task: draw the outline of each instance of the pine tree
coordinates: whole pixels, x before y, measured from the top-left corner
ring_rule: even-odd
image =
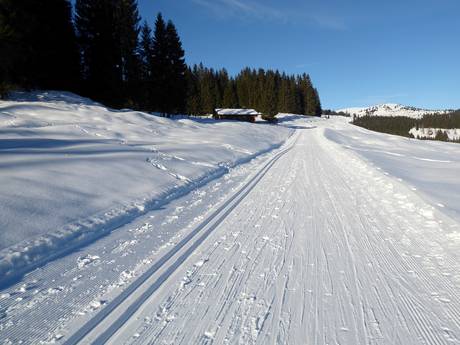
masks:
[[[117,2],[112,0],[76,0],[76,23],[81,50],[84,64],[83,75],[85,88],[90,96],[113,105],[122,105],[123,101],[122,89],[123,83],[121,53],[116,33],[120,31],[119,27],[116,22]]]
[[[166,28],[167,52],[168,61],[167,72],[167,90],[168,94],[166,99],[167,103],[166,111],[171,114],[177,114],[185,111],[187,89],[185,72],[186,74],[187,66],[185,63],[185,53],[182,47],[182,44],[175,26],[172,21],[168,21]]]
[[[202,100],[201,102],[203,114],[212,114],[217,107],[217,100],[218,96],[217,83],[215,73],[213,69],[203,69],[203,74],[201,80],[201,85],[200,92]]]
[[[248,68],[244,68],[239,74],[236,79],[236,84],[237,94],[240,106],[246,108],[250,107],[250,98],[251,88],[250,81],[252,78],[252,73],[250,69]]]
[[[139,46],[139,52],[141,63],[141,79],[145,81],[150,79],[152,73],[151,69],[152,67],[153,45],[152,31],[150,27],[146,21],[142,25],[140,34],[141,34]]]
[[[139,14],[136,0],[76,0],[76,25],[84,64],[83,75],[86,90],[90,96],[116,106],[135,106],[138,91],[141,69],[138,47],[139,23]]]
[[[304,74],[302,77],[301,82],[301,90],[303,99],[304,109],[304,114],[309,115],[315,115],[317,111],[317,105],[315,91],[314,89],[310,78],[309,75]]]
[[[36,0],[23,1],[11,0],[0,0],[0,75],[4,82],[28,88],[75,89],[77,85],[79,70],[79,59],[71,11],[71,3],[66,0],[49,0],[45,2]]]
[[[266,79],[264,87],[263,98],[262,104],[264,105],[260,108],[264,114],[268,118],[274,118],[278,111],[277,88],[275,76],[273,72],[267,72]]]
[[[26,57],[32,53],[29,52],[30,48],[23,43],[25,34],[20,28],[27,28],[26,23],[31,21],[30,14],[23,9],[24,5],[14,0],[0,0],[0,96],[6,96],[7,92],[12,84],[24,84],[25,74],[20,68],[20,66],[26,67]]]
[[[147,22],[144,22],[141,29],[141,35],[139,45],[140,71],[140,84],[138,92],[139,96],[139,105],[141,109],[147,110],[151,110],[154,108],[153,97],[153,89],[154,91],[152,76],[152,70],[153,44],[152,31]]]
[[[201,115],[203,114],[201,105],[201,101],[200,84],[198,72],[198,68],[195,64],[194,69],[188,68],[186,72],[187,87],[186,106],[186,113],[192,115]]]
[[[167,84],[169,83],[168,78],[168,70],[169,66],[168,57],[168,46],[166,28],[166,24],[160,12],[156,18],[152,48],[152,66],[151,70],[152,72],[153,100],[152,100],[155,106],[154,110],[158,111],[165,115],[168,110],[168,96]]]
[[[314,88],[314,96],[315,112],[315,116],[319,116],[319,118],[322,114],[322,108],[320,99],[319,94],[316,88]]]
[[[229,85],[230,81],[229,75],[226,69],[224,68],[220,70],[219,69],[216,73],[217,89],[217,104],[219,107],[223,106],[224,102],[224,95],[228,85]]]
[[[223,100],[222,104],[223,108],[237,108],[239,107],[235,83],[232,79],[227,84],[224,91]]]
[[[127,97],[127,106],[134,106],[140,87],[139,82],[141,78],[141,63],[139,53],[139,41],[138,39],[140,30],[139,25],[140,20],[138,8],[136,0],[118,0],[117,3],[115,18],[116,24],[116,41],[119,42],[121,75],[124,86],[125,93],[124,97]]]

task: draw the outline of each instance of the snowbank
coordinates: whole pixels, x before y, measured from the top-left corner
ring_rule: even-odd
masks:
[[[61,92],[14,93],[11,101],[0,101],[0,229],[0,276],[7,278],[86,242],[90,242],[126,222],[227,172],[229,168],[247,161],[282,144],[293,131],[289,128],[258,123],[220,122],[209,119],[191,119],[187,118],[169,119],[130,110],[115,111],[74,94]]]

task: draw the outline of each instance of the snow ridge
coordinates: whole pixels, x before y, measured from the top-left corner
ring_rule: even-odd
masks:
[[[421,118],[425,115],[430,114],[444,114],[448,112],[448,110],[432,110],[424,109],[408,106],[401,105],[401,104],[388,103],[367,107],[360,107],[340,109],[336,111],[341,112],[348,114],[352,116],[355,115],[358,117],[367,116],[365,115],[374,116],[404,116],[414,118]]]

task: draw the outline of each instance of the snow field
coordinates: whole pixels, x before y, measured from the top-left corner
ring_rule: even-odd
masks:
[[[157,208],[145,210],[115,231],[30,273],[19,282],[0,291],[0,343],[72,343],[72,337],[86,327],[97,336],[83,339],[102,339],[114,344],[311,344],[383,344],[387,345],[460,344],[460,232],[456,201],[458,186],[458,145],[442,143],[428,143],[376,133],[357,128],[340,119],[327,120],[302,118],[285,115],[280,122],[281,130],[291,133],[292,148],[274,160],[283,149],[273,151],[230,169],[224,174]],[[161,270],[148,276],[150,286],[157,285],[152,291],[144,289],[139,279],[156,265]],[[172,164],[163,160],[154,168],[161,172]],[[230,141],[225,143],[242,152],[250,149]],[[201,227],[203,237],[187,237]],[[171,150],[168,155],[183,158],[183,154]],[[121,304],[115,302],[124,293],[128,295]],[[147,294],[139,301],[134,292]],[[169,258],[160,263],[167,253],[175,253]],[[104,314],[104,323],[94,322]],[[178,169],[173,172],[189,178]]]
[[[0,102],[0,154],[2,159],[0,195],[0,286],[60,255],[91,242],[141,215],[210,181],[227,173],[229,168],[245,162],[282,144],[293,133],[292,129],[267,125],[230,122],[217,122],[209,119],[197,120],[186,118],[168,119],[139,112],[111,110],[91,101],[72,94],[55,92],[41,92],[29,94],[17,94],[14,101]]]

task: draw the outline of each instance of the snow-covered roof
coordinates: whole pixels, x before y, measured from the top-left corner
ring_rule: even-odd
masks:
[[[243,116],[252,115],[254,116],[261,115],[260,113],[253,109],[228,109],[222,108],[220,109],[216,109],[217,116],[218,115],[239,115]]]

